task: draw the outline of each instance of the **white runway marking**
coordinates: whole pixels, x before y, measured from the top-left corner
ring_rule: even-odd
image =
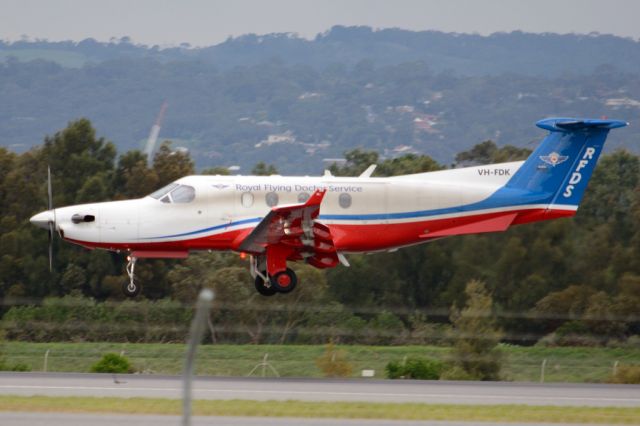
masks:
[[[417,397],[449,399],[453,398],[468,399],[502,399],[508,401],[521,400],[525,403],[532,400],[550,402],[559,400],[564,401],[575,401],[579,402],[590,401],[631,402],[640,405],[640,398],[571,397],[555,396],[545,397],[485,394],[481,395],[463,394],[407,393],[361,392],[348,392],[298,391],[252,390],[244,389],[240,390],[234,389],[200,389],[196,387],[193,393],[220,393],[225,394],[232,393],[237,394],[284,395],[290,398],[291,394],[322,396],[361,396],[365,397],[376,396],[400,398],[413,398]],[[181,392],[182,388],[132,387],[76,386],[30,386],[26,385],[10,386],[0,385],[0,389],[55,390],[77,390],[120,391],[124,390],[142,392]]]
[[[390,402],[461,404],[503,404],[640,407],[640,386],[595,384],[541,384],[533,383],[376,380],[357,379],[349,380],[233,378],[198,377],[194,383],[193,395],[197,399],[221,400],[238,399],[267,401],[272,400]],[[180,376],[129,375],[118,375],[119,384],[114,383],[112,375],[86,374],[0,373],[0,395],[85,396],[180,398],[182,393]]]

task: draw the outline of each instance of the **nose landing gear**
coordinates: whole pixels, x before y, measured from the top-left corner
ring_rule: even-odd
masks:
[[[141,290],[141,286],[135,283],[134,276],[135,265],[137,260],[137,258],[133,256],[128,256],[127,258],[128,262],[126,267],[126,271],[129,278],[129,282],[123,282],[122,289],[124,295],[131,298],[137,296]]]

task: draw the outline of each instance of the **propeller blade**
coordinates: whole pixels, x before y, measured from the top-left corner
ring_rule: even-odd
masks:
[[[53,208],[52,192],[52,188],[51,175],[50,166],[48,166],[48,182],[47,180],[48,186],[48,206],[49,210],[52,210]]]
[[[49,222],[48,239],[48,243],[49,265],[49,271],[52,272],[53,252],[53,238],[54,226],[52,222]]]
[[[52,184],[50,166],[47,166],[47,175],[48,202],[48,207],[50,211],[53,211],[53,221],[49,221],[48,239],[49,247],[48,253],[49,255],[49,271],[52,272],[53,254],[53,243],[54,233],[56,229],[56,213],[53,207],[52,190]]]

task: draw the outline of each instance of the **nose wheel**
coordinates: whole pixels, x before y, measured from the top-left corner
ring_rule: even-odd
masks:
[[[140,285],[135,283],[134,274],[135,266],[137,258],[133,256],[128,256],[128,263],[126,267],[126,271],[129,278],[128,282],[125,281],[122,286],[122,290],[125,296],[132,298],[136,296],[140,293],[141,289]]]

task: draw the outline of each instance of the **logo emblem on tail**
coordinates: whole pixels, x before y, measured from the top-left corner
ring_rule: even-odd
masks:
[[[555,167],[555,166],[564,162],[568,159],[568,156],[563,156],[556,152],[553,152],[548,155],[539,157],[543,162],[552,166]]]

